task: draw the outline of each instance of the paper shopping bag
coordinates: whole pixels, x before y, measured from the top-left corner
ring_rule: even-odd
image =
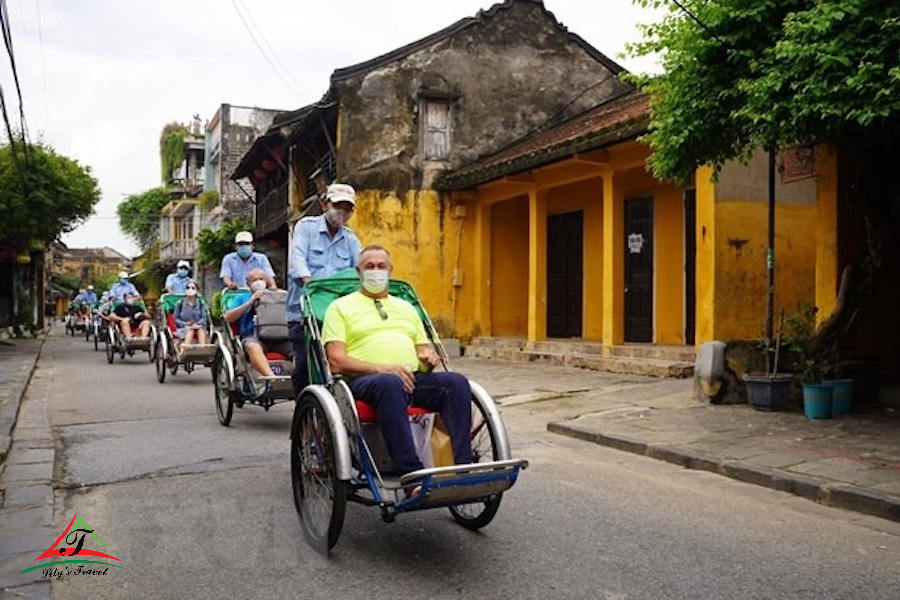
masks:
[[[434,414],[434,424],[431,435],[430,443],[434,467],[451,466],[455,464],[450,436],[438,414]]]

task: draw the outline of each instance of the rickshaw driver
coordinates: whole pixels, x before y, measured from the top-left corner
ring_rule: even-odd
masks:
[[[265,350],[258,336],[254,322],[254,318],[256,304],[266,291],[268,276],[260,267],[249,270],[246,276],[246,281],[250,288],[251,294],[247,296],[237,295],[223,316],[224,320],[229,324],[237,323],[238,334],[252,367],[264,377],[275,377],[265,355]],[[286,349],[285,355],[290,355],[289,347]],[[280,351],[286,348],[276,348]]]
[[[140,295],[133,283],[129,279],[127,271],[122,271],[118,273],[119,280],[116,283],[112,285],[109,291],[109,295],[113,301],[123,301],[127,293],[135,297]]]
[[[399,472],[409,472],[423,468],[415,449],[406,409],[409,404],[439,413],[450,434],[455,462],[467,465],[471,460],[470,432],[471,426],[471,391],[467,379],[459,373],[431,371],[440,361],[430,344],[421,319],[414,306],[402,299],[388,295],[388,283],[392,265],[389,252],[381,246],[371,244],[362,250],[357,267],[361,281],[360,290],[333,301],[326,311],[322,333],[322,339],[332,371],[350,377],[348,385],[356,398],[363,399],[374,407],[378,414],[378,423],[393,461]]]
[[[137,329],[140,337],[148,337],[150,329],[151,323],[146,314],[136,303],[137,295],[126,292],[124,296],[124,302],[118,305],[109,316],[110,320],[118,324],[122,333],[126,338],[130,338],[134,337],[133,330]]]

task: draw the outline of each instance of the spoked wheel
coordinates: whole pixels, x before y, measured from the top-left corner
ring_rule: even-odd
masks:
[[[158,383],[165,383],[166,373],[166,357],[161,347],[162,343],[161,339],[156,341],[156,356],[155,367]]]
[[[99,328],[95,328],[94,335],[94,347],[95,351],[99,351],[99,341],[100,343],[99,336],[100,338]]]
[[[291,437],[291,475],[295,505],[299,515],[304,535],[310,544],[325,555],[334,546],[340,534],[344,519],[349,481],[338,480],[335,459],[334,441],[327,417],[318,398],[312,394],[302,394],[296,406]]]
[[[216,355],[213,365],[213,370],[215,381],[215,395],[217,416],[221,425],[228,426],[231,420],[233,412],[233,402],[231,396],[231,383],[229,377],[229,373],[224,354],[220,350]]]
[[[472,429],[470,433],[473,463],[494,461],[499,459],[496,443],[497,436],[481,405],[473,398],[472,405]],[[449,509],[455,521],[467,529],[476,530],[487,525],[495,516],[499,508],[501,500],[501,495],[495,495],[486,500],[482,501],[450,506]]]
[[[107,360],[109,364],[112,364],[114,360],[114,354],[115,352],[111,342],[108,338],[105,343],[105,351]]]

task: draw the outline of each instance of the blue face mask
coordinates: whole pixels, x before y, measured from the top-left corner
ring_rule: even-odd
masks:
[[[184,268],[179,268],[177,272],[178,276],[182,277],[187,277],[188,273],[188,269]]]
[[[252,247],[248,245],[239,245],[237,248],[237,254],[242,258],[248,258],[252,255],[253,251]]]
[[[128,278],[121,278],[120,277],[119,282],[124,284],[127,283],[128,283]]]

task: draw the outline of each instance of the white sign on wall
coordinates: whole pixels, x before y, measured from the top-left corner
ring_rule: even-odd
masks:
[[[629,252],[633,254],[641,254],[644,243],[644,238],[642,233],[632,233],[628,235],[628,240],[627,240]]]

